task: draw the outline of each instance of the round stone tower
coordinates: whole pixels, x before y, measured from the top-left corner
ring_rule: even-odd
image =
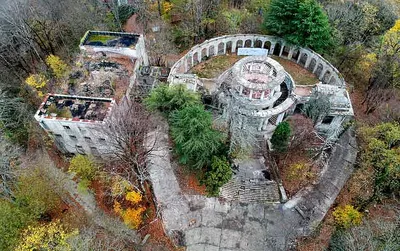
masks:
[[[219,88],[222,92],[218,95],[218,99],[223,108],[223,117],[229,121],[242,129],[249,130],[260,136],[267,138],[271,137],[274,130],[284,117],[286,112],[289,111],[294,103],[292,92],[294,88],[294,83],[291,77],[278,62],[267,56],[249,56],[240,60],[231,68],[222,74],[218,80]]]

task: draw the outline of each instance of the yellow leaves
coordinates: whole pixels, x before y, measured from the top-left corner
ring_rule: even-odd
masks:
[[[60,79],[65,76],[66,72],[67,72],[68,66],[57,56],[53,55],[49,55],[46,59],[46,62],[51,69],[53,73],[56,78]]]
[[[142,197],[140,193],[133,191],[127,193],[125,198],[126,200],[131,202],[135,204],[140,202],[142,199]]]
[[[32,74],[25,80],[26,84],[27,84],[32,87],[37,91],[39,97],[41,97],[43,96],[43,92],[42,91],[47,84],[48,80],[44,74]]]
[[[362,214],[353,207],[353,206],[349,205],[345,205],[345,206],[338,207],[334,210],[333,214],[335,221],[335,222],[339,227],[348,228],[352,226],[359,225],[361,224],[362,220]]]
[[[308,179],[313,177],[313,173],[308,169],[310,169],[310,165],[304,162],[297,162],[299,163],[292,164],[289,168],[288,180],[295,180],[293,179],[299,180],[303,180]]]
[[[142,207],[137,207],[139,208],[128,208],[124,213],[122,217],[124,221],[125,224],[129,227],[133,229],[137,229],[140,225],[142,221],[142,213],[146,210]]]
[[[400,30],[400,19],[398,20],[397,20],[395,24],[389,31],[390,32],[399,32]]]
[[[124,209],[120,202],[115,199],[114,201],[113,208],[114,212],[120,216],[121,216],[125,224],[129,227],[133,229],[137,229],[142,222],[142,214],[145,210],[145,208],[139,204],[142,200],[142,197],[140,193],[135,191],[126,192],[125,199],[125,204],[126,209]],[[121,191],[121,187],[117,186],[118,191]],[[123,182],[114,182],[117,184],[123,184]],[[126,204],[130,204],[130,206],[126,207]],[[116,194],[121,194],[120,192]],[[133,191],[133,186],[132,189]]]
[[[173,4],[171,2],[164,1],[162,5],[164,13],[165,14],[170,14],[168,13],[172,10]]]
[[[54,250],[61,250],[65,251],[67,250],[71,250],[71,248],[67,241],[69,238],[78,234],[78,230],[68,231],[59,221],[55,221],[48,224],[36,226],[29,226],[24,232],[21,241],[14,251],[20,251],[43,250],[47,251]]]
[[[111,193],[112,197],[118,197],[123,196],[134,189],[132,185],[129,181],[118,175],[112,178],[111,185]]]
[[[122,215],[123,213],[123,211],[120,203],[116,200],[114,200],[114,203],[113,208],[114,212],[118,214],[118,215]]]

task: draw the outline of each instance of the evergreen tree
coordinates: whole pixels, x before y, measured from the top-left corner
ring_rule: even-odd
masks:
[[[288,122],[284,122],[280,123],[276,128],[271,138],[271,142],[273,149],[274,150],[278,152],[284,152],[287,150],[289,139],[291,132],[290,126]]]
[[[204,110],[204,106],[199,105],[189,106],[181,110],[178,110],[172,113],[170,118],[171,134],[175,144],[176,151],[180,157],[180,162],[183,164],[188,164],[194,168],[199,169],[209,164],[213,155],[220,149],[222,137],[220,133],[212,129],[212,117],[210,113]]]
[[[278,36],[283,37],[287,34],[291,34],[291,33],[295,32],[295,28],[294,21],[296,20],[296,16],[299,6],[299,0],[272,0],[268,11],[265,17],[264,25],[267,30],[271,33]]]
[[[207,193],[211,196],[218,196],[220,187],[227,183],[232,177],[233,173],[228,161],[225,157],[221,157],[213,156],[211,165],[209,169],[206,173],[203,182],[206,186]]]
[[[314,0],[273,0],[270,8],[265,20],[265,26],[269,32],[282,37],[288,42],[298,46],[309,47],[317,51],[322,51],[332,44],[331,31],[328,18],[319,4]]]

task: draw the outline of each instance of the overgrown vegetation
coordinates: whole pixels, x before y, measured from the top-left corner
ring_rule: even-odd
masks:
[[[207,171],[204,176],[204,180],[202,181],[206,186],[206,190],[209,195],[214,196],[218,196],[220,187],[225,184],[231,179],[233,174],[231,169],[230,164],[225,157],[221,157],[213,156],[212,159],[210,167]]]
[[[212,115],[207,111],[205,111],[203,105],[197,105],[193,106],[188,106],[180,110],[173,112],[170,117],[171,135],[175,143],[175,147],[176,151],[179,156],[179,159],[182,164],[188,164],[191,168],[200,169],[210,164],[211,162],[211,157],[217,153],[221,146],[222,142],[222,136],[220,132],[216,131],[212,128]]]
[[[272,149],[278,152],[285,152],[287,149],[291,132],[290,126],[288,122],[284,121],[277,126],[271,138]]]

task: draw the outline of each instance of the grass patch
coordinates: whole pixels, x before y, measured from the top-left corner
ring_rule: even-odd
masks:
[[[321,81],[313,74],[307,70],[298,65],[294,62],[286,59],[280,58],[276,56],[271,56],[272,58],[281,64],[284,68],[292,77],[297,85],[313,85]]]
[[[204,61],[192,68],[191,72],[197,75],[201,78],[216,78],[226,70],[230,68],[235,63],[242,58],[244,58],[242,56],[232,55],[219,55],[221,56],[216,56],[211,58],[208,60]]]

